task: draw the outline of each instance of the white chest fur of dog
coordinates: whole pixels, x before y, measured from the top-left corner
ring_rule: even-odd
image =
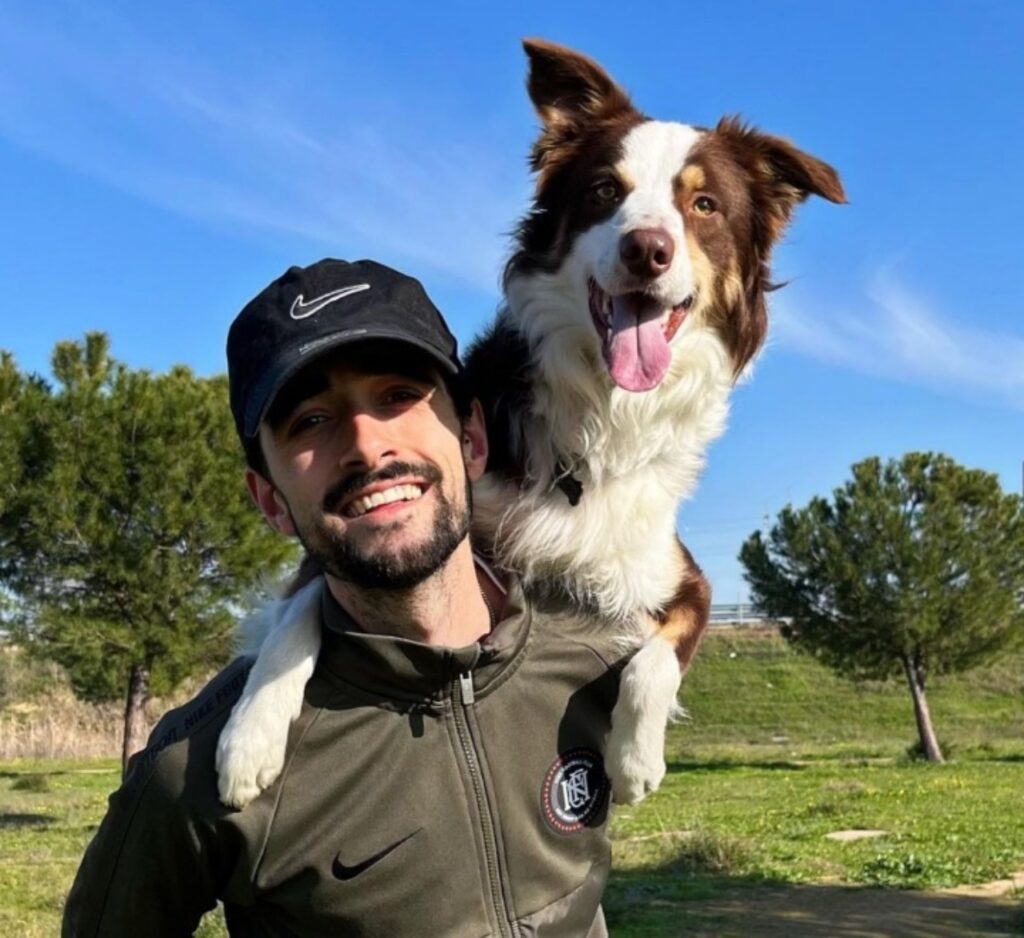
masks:
[[[555,274],[514,279],[508,289],[509,307],[502,313],[535,343],[534,410],[516,416],[528,482],[524,484],[490,473],[474,486],[474,533],[479,543],[490,545],[500,566],[516,572],[527,585],[557,581],[579,605],[613,622],[627,623],[639,613],[654,614],[669,600],[680,578],[673,552],[678,504],[693,490],[703,464],[706,447],[724,428],[733,380],[731,361],[719,338],[708,329],[682,327],[676,336],[671,366],[657,389],[640,395],[609,386],[590,318],[579,324],[579,310],[587,311],[587,303]],[[566,471],[582,485],[582,499],[574,506],[556,483]]]

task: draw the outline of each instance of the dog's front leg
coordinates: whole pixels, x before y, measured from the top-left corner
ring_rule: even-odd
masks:
[[[216,759],[219,798],[225,805],[241,809],[273,783],[283,767],[290,723],[300,714],[306,684],[312,675],[320,648],[320,622],[321,579],[316,579],[279,604],[279,618],[263,642],[240,697],[218,740]]]
[[[606,756],[606,770],[612,785],[613,799],[620,804],[634,804],[658,788],[665,772],[664,751],[665,728],[672,711],[681,677],[672,645],[656,634],[646,642],[628,664],[622,674],[618,700],[614,709]]]
[[[682,573],[677,592],[658,620],[656,633],[647,640],[623,671],[617,703],[614,709],[606,756],[606,770],[611,781],[614,800],[620,804],[636,803],[658,788],[665,773],[664,744],[667,723],[677,709],[676,697],[681,679],[696,652],[708,623],[710,608],[710,587],[686,548],[678,542]]]

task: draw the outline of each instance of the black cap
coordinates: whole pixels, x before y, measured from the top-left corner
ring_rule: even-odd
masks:
[[[376,339],[397,340],[428,353],[447,373],[457,374],[461,369],[454,337],[419,281],[371,260],[351,261],[324,259],[305,268],[292,267],[249,302],[232,323],[228,336],[227,351],[231,407],[240,438],[244,441],[257,435],[259,424],[280,388],[295,374],[322,353],[350,343]]]

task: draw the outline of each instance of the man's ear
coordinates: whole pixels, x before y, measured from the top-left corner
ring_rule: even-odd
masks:
[[[478,399],[471,401],[470,414],[462,421],[461,436],[462,452],[468,478],[472,481],[477,481],[485,472],[489,450],[484,417],[482,407]]]
[[[296,536],[296,532],[286,504],[280,494],[271,482],[250,467],[246,467],[245,474],[245,481],[251,497],[253,501],[269,525],[276,531],[286,536]]]

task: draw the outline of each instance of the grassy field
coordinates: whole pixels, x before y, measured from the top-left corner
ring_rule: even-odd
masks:
[[[900,685],[858,687],[839,681],[809,659],[795,656],[774,636],[749,633],[716,633],[707,643],[683,691],[692,719],[670,728],[670,770],[662,790],[640,806],[617,810],[613,825],[615,869],[605,905],[613,935],[625,938],[684,935],[776,934],[759,912],[757,932],[746,930],[745,919],[764,897],[814,895],[823,920],[800,934],[840,935],[829,914],[855,886],[925,889],[991,881],[1024,868],[1024,655],[963,678],[935,681],[929,693],[939,737],[952,745],[954,762],[939,767],[909,762],[903,752],[914,738],[909,699]],[[118,779],[118,765],[110,760],[59,762],[0,762],[0,934],[30,937],[56,934],[63,898],[85,846]],[[944,915],[955,923],[954,909],[911,904],[939,901],[928,894],[899,893],[910,918]],[[826,833],[850,828],[883,830],[880,837],[842,844],[826,838]],[[976,932],[960,926],[948,934],[1024,934],[1018,924]],[[225,934],[219,916],[209,916],[200,934],[206,938]],[[925,930],[905,934],[946,934]]]
[[[645,805],[617,811],[614,834],[615,869],[607,905],[613,933],[632,936],[686,933],[705,923],[687,901],[748,889],[801,884],[851,884],[920,889],[989,882],[1024,869],[1024,813],[1020,809],[1024,780],[1024,761],[985,761],[942,766],[869,764],[842,762],[735,764],[721,761],[674,764],[662,791]],[[850,829],[883,830],[880,837],[845,843],[826,839],[826,833]]]

